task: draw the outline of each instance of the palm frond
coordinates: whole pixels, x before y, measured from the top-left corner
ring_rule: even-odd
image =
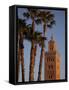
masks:
[[[41,19],[36,19],[35,22],[37,25],[41,24]]]
[[[53,20],[47,24],[47,25],[48,28],[52,28],[54,24],[55,26],[56,24],[55,20]]]
[[[51,25],[56,25],[56,21],[54,20],[52,20],[51,23]]]
[[[52,28],[52,25],[51,24],[47,24],[47,25],[48,28]]]
[[[30,15],[29,14],[28,12],[24,12],[23,15],[25,17],[28,19]]]

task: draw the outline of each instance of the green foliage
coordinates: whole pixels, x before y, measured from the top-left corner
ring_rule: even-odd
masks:
[[[41,19],[39,18],[35,20],[35,21],[37,25],[41,24]]]
[[[52,27],[55,23],[54,16],[55,18],[54,14],[53,14],[49,11],[45,11],[37,9],[32,9],[28,8],[26,13],[25,11],[23,14],[23,16],[27,18],[27,21],[30,17],[33,21],[33,17],[35,22],[37,25],[44,23],[44,26],[45,24],[44,28],[43,29],[44,34],[45,32],[45,25],[47,27],[49,28],[53,28]],[[43,38],[42,33],[36,31],[32,32],[33,30],[31,29],[33,29],[31,24],[26,25],[26,19],[23,20],[19,19],[18,22],[18,27],[20,32],[24,32],[22,33],[25,34],[25,38],[30,41],[34,40],[36,42],[34,43],[39,43],[40,45],[40,46],[44,47],[44,42],[46,39],[46,37],[44,37]]]
[[[45,27],[51,28],[52,28],[53,24],[54,26],[55,24],[54,16],[55,18],[54,14],[53,14],[49,11],[40,11],[39,15],[37,16],[39,17],[41,21],[40,22],[44,23]],[[47,30],[43,30],[45,34],[45,32]],[[39,22],[38,20],[37,22]],[[45,29],[47,28],[43,28]]]
[[[24,12],[23,15],[25,17],[28,19],[30,15],[29,14],[28,12]]]

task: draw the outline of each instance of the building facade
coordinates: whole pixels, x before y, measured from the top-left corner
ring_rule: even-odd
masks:
[[[44,64],[45,68],[44,67],[45,74],[44,75],[46,76],[44,76],[45,80],[59,80],[60,78],[60,56],[57,50],[56,43],[54,39],[53,40],[53,36],[51,36],[51,39],[48,43],[48,52],[45,53],[45,66]]]

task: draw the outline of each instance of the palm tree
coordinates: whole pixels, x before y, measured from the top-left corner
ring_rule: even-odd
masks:
[[[24,82],[24,47],[23,43],[24,41],[24,37],[27,32],[27,26],[25,22],[25,20],[18,19],[17,21],[18,27],[18,58],[17,65],[16,76],[16,80],[18,83],[18,79],[19,75],[18,77],[19,73],[19,66],[21,62],[22,72],[22,82]]]
[[[47,26],[48,28],[52,28],[53,24],[55,24],[54,15],[55,14],[53,14],[49,11],[40,11],[39,15],[38,16],[39,19],[36,20],[36,22],[40,22],[41,23],[42,21],[43,25],[43,32],[45,38],[47,36],[45,35],[47,30]],[[44,46],[46,45],[42,46],[41,54],[40,59],[39,71],[38,80],[39,80],[43,79],[41,78],[42,74],[41,72],[42,66],[42,60],[43,56],[46,56],[42,54],[46,54],[44,53],[45,51]],[[41,41],[43,42],[44,45],[44,41],[46,40]]]
[[[34,44],[35,45],[35,48],[34,48],[35,50],[34,51],[35,53],[34,53],[34,60],[35,60],[35,56],[36,56],[37,44],[39,44],[39,46],[41,46],[42,49],[41,50],[40,64],[39,64],[40,66],[39,66],[38,80],[40,80],[41,79],[41,76],[40,76],[42,72],[41,72],[42,66],[41,65],[42,65],[42,60],[44,55],[44,40],[46,40],[46,37],[43,37],[41,32],[36,31],[36,32],[33,33],[33,36],[31,31],[28,33],[29,35],[26,35],[30,37],[27,37],[27,39],[30,39],[30,41],[32,41],[32,38],[34,40],[35,44]],[[35,62],[30,62],[33,63],[34,66]],[[31,30],[31,29],[30,29]],[[40,66],[41,66],[41,67]]]
[[[37,16],[39,11],[37,10],[39,9],[27,9],[27,13],[26,11],[23,15],[24,16],[28,19],[31,18],[32,22],[32,36],[31,47],[30,60],[30,66],[29,77],[29,81],[33,81],[34,79],[34,65],[35,53],[35,42],[34,38],[35,26],[35,19]]]
[[[34,53],[34,60],[35,60],[37,49],[37,45],[41,44],[40,43],[40,38],[42,37],[42,33],[37,31],[35,32],[34,33],[34,41],[35,39],[34,43],[35,41]],[[35,66],[35,61],[34,64]]]
[[[54,13],[53,15],[50,11],[40,11],[39,16],[38,14],[39,19],[37,21],[44,23],[43,24],[43,29],[44,37],[46,32],[47,30],[47,26],[48,28],[52,28],[52,27],[55,23],[54,17]]]
[[[44,51],[45,47],[44,49],[44,40],[47,40],[45,39],[47,38],[42,36],[40,39],[40,43],[39,44],[41,47],[41,52],[39,65],[38,78],[38,80],[42,80],[42,62],[44,55],[45,51],[44,53],[45,49]]]
[[[33,36],[29,31],[28,34],[27,36],[29,37],[25,38],[30,41],[32,44],[32,38],[34,41],[34,52],[33,56],[34,60],[32,63],[31,61],[31,66],[33,63],[33,67],[35,64],[35,59],[37,48],[37,44],[40,44],[41,42],[41,37],[42,37],[40,32],[37,32],[37,31],[33,33]],[[33,69],[34,69],[35,68],[30,68]],[[34,77],[34,72],[33,75]],[[31,53],[32,53],[32,52],[31,51]],[[31,58],[31,57],[30,56],[30,58]],[[33,71],[34,71],[35,70],[33,70]]]

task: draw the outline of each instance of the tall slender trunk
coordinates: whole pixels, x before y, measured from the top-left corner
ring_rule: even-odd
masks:
[[[42,80],[42,62],[44,54],[44,48],[42,46],[40,58],[39,68],[38,77],[38,81]]]
[[[43,25],[43,31],[44,29],[43,33],[44,31],[44,36],[45,38],[46,26],[47,26],[46,23]]]
[[[23,40],[23,36],[20,32],[20,36],[19,34],[20,38],[19,41],[19,45],[18,49],[19,47],[18,52],[18,56],[17,67],[17,71],[16,75],[17,73],[17,78],[16,79],[18,83],[19,71],[19,67],[21,62],[22,72],[22,82],[24,82],[24,49]]]
[[[31,49],[31,56],[30,61],[31,59],[30,66],[30,75],[29,79],[30,81],[34,81],[34,72],[35,60],[36,54],[37,46],[34,47],[34,43]]]
[[[34,51],[34,56],[36,56],[37,46],[36,44]]]
[[[30,61],[30,70],[29,81],[33,81],[34,79],[34,48],[35,50],[34,45],[34,41],[32,41],[32,46],[30,56],[31,54]]]
[[[37,48],[37,45],[36,44],[34,51],[34,61],[36,57]],[[34,67],[35,65],[35,60],[34,62]]]
[[[45,22],[43,28],[44,26],[44,37],[46,37],[47,27],[46,23]],[[44,53],[44,64],[45,62],[45,51]],[[44,72],[44,81],[45,79],[45,71]],[[46,48],[45,44],[45,40],[44,43],[45,48]],[[44,65],[44,70],[45,70],[45,66]]]
[[[18,58],[16,68],[16,82],[18,82],[19,73],[19,69],[20,61],[20,49],[18,49]]]
[[[16,82],[18,82],[19,72],[20,59],[20,55],[19,42],[20,34],[18,32],[18,39],[17,52],[18,52],[17,57],[16,70]]]
[[[21,59],[22,71],[22,82],[24,82],[24,49],[25,48],[21,49]]]
[[[42,47],[41,52],[40,59],[39,68],[38,75],[38,79],[39,81],[42,80],[42,61],[43,57],[45,57],[44,54],[45,56],[44,52],[45,54],[45,50],[44,49],[46,48]],[[44,37],[45,37],[46,25],[45,23],[43,26]],[[44,44],[44,46],[45,46],[45,45]],[[44,58],[44,59],[45,59],[45,58]]]
[[[34,60],[33,66],[34,64],[33,71],[33,76],[34,78],[34,73],[35,61],[36,57],[37,45],[34,47],[34,58],[33,56]],[[34,79],[33,78],[33,80],[34,80]]]
[[[30,56],[30,68],[29,77],[29,81],[34,81],[34,52],[35,54],[34,48],[35,50],[34,45],[34,41],[32,37],[32,43]],[[32,18],[32,36],[34,32],[34,18]]]
[[[33,17],[32,19],[32,35],[34,33],[35,27],[35,22]]]

